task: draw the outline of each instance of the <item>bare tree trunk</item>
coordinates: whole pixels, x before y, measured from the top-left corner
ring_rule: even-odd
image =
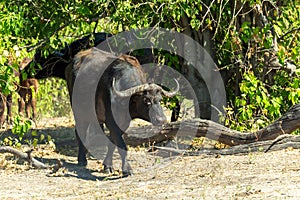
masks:
[[[210,119],[211,117],[210,97],[209,92],[205,83],[203,79],[195,67],[196,66],[190,66],[184,59],[180,59],[180,63],[181,69],[180,73],[184,75],[191,85],[196,95],[197,99],[195,99],[194,103],[196,107],[195,110],[195,117],[199,117],[203,119]],[[185,28],[183,33],[194,39],[194,40],[200,44],[202,40],[201,35],[199,31],[192,30],[189,24],[189,20],[187,16],[183,15],[181,19],[181,26]],[[185,59],[190,60],[194,60],[196,64],[201,58],[202,55],[197,51],[195,44],[189,44],[189,49],[184,49],[185,55]]]

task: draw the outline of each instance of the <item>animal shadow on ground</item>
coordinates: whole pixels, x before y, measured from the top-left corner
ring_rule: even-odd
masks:
[[[107,174],[98,169],[87,168],[83,166],[79,166],[78,167],[77,162],[68,161],[64,159],[59,160],[61,161],[62,167],[58,169],[52,170],[48,173],[47,174],[48,177],[70,177],[75,178],[92,181],[99,181],[116,180],[121,178],[125,178],[126,176],[119,175],[113,174]],[[57,163],[57,159],[41,158],[43,159],[37,159],[44,163],[46,163],[50,165],[56,164]]]
[[[60,142],[55,142],[56,146],[56,150],[48,150],[48,147],[44,147],[47,149],[43,152],[44,146],[41,147],[34,150],[34,154],[33,157],[43,163],[50,166],[57,165],[59,159],[62,165],[61,168],[53,170],[46,172],[48,177],[71,177],[86,180],[96,181],[96,180],[100,181],[113,180],[122,178],[127,177],[121,175],[117,173],[111,174],[107,174],[102,171],[100,162],[91,157],[88,159],[90,164],[86,167],[77,165],[77,153],[78,149],[77,142],[73,139],[68,138],[64,140],[55,140]],[[16,164],[27,168],[26,165],[27,161],[20,159],[20,160],[14,156],[7,156],[7,158],[13,160],[17,160]],[[0,132],[0,139],[10,136],[14,137],[15,135],[11,133],[11,130],[8,130]],[[37,133],[43,133],[47,135],[54,130],[42,130],[44,131],[38,130]],[[26,137],[27,139],[32,137]],[[14,168],[20,168],[15,166]],[[52,138],[59,139],[54,137]]]
[[[60,142],[56,144],[56,152],[67,158],[65,158],[60,159],[60,160],[62,164],[62,168],[65,169],[64,172],[59,174],[58,176],[71,177],[75,177],[80,179],[96,181],[96,180],[100,181],[120,179],[121,178],[125,178],[126,176],[121,175],[117,173],[109,174],[106,173],[102,171],[100,162],[92,157],[93,156],[89,156],[88,160],[89,164],[87,167],[77,165],[77,152],[78,148],[77,146],[77,142],[72,140],[61,142]],[[54,159],[42,159],[44,163],[52,163],[54,164],[58,161]]]

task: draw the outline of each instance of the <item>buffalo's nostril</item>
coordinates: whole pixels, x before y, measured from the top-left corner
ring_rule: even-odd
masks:
[[[166,124],[167,123],[167,119],[165,118],[163,119],[162,120],[162,124]]]
[[[155,125],[159,126],[164,124],[168,122],[167,121],[166,117],[159,117],[157,118],[152,121],[153,125]]]

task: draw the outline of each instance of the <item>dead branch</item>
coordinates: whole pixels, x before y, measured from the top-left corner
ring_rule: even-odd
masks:
[[[0,149],[0,153],[10,153],[16,156],[17,156],[22,159],[27,161],[29,164],[35,168],[40,169],[52,169],[56,170],[56,169],[61,167],[62,165],[59,161],[58,164],[54,166],[45,165],[45,164],[39,161],[34,158],[33,158],[31,154],[33,150],[26,151],[25,153],[18,150],[12,147],[8,146],[1,146]]]
[[[198,151],[193,150],[168,147],[163,147],[157,146],[151,147],[150,152],[154,151],[156,155],[165,155],[169,156],[184,155],[194,156],[203,155],[225,155],[244,154],[248,154],[252,152],[263,152],[265,153],[272,149],[273,151],[283,149],[289,148],[298,149],[300,148],[300,136],[290,135],[285,134],[280,136],[273,141],[261,141],[248,144],[244,144],[233,146],[229,148],[215,149],[217,148],[208,148],[197,150]]]
[[[253,152],[263,152],[267,151],[264,149],[268,149],[273,142],[274,141],[258,141],[260,142],[256,142],[249,144],[245,144],[233,146],[229,148],[219,149],[205,149],[197,151],[193,151],[189,152],[190,151],[185,151],[184,155],[194,155],[192,156],[205,154],[208,155],[217,155],[215,154],[224,155],[245,154],[247,154]],[[274,150],[279,150],[289,148],[300,149],[300,136],[292,136],[291,134],[291,137],[286,137],[283,139],[279,141],[277,141],[276,145],[273,146],[271,150],[276,151]]]
[[[298,104],[293,106],[281,117],[268,126],[256,132],[247,132],[243,133],[235,130],[232,130],[222,125],[209,120],[198,119],[192,119],[184,121],[179,121],[170,123],[163,126],[148,126],[133,128],[129,129],[124,136],[125,142],[129,145],[133,146],[137,146],[143,144],[151,144],[161,142],[167,140],[172,139],[176,136],[206,137],[210,139],[216,140],[224,144],[231,146],[253,143],[259,141],[263,141],[272,140],[276,139],[279,135],[289,134],[296,130],[300,128],[300,104]]]
[[[295,137],[295,136],[288,134],[282,134],[284,135],[280,135],[274,140],[272,142],[269,146],[265,151],[266,154],[275,144],[284,139],[290,137]]]

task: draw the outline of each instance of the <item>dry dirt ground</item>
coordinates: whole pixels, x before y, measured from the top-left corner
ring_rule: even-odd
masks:
[[[158,156],[155,152],[151,154],[147,152],[145,148],[132,148],[129,152],[129,159],[135,175],[124,178],[120,178],[119,174],[108,175],[101,172],[101,162],[90,157],[87,168],[76,166],[76,146],[71,143],[57,145],[55,150],[48,146],[42,145],[35,149],[33,156],[41,158],[44,163],[52,163],[59,158],[63,163],[63,167],[57,171],[32,169],[26,162],[20,161],[9,154],[0,154],[0,199],[300,199],[300,149],[287,149],[279,151],[272,151],[267,153],[259,152],[249,153],[245,155],[236,155],[224,156],[214,155],[163,157]],[[65,131],[74,131],[67,127],[55,129],[60,135]],[[115,159],[115,168],[120,170],[120,162],[116,154]]]

